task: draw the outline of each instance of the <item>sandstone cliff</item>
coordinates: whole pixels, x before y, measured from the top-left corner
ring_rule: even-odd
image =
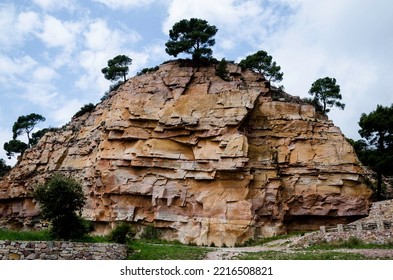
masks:
[[[165,238],[179,240],[185,243],[232,246],[258,235],[269,236],[299,229],[311,229],[323,224],[341,223],[367,215],[369,191],[364,182],[363,170],[352,148],[338,128],[324,116],[317,114],[313,106],[301,103],[298,99],[285,94],[278,97],[273,94],[263,76],[249,71],[242,71],[237,65],[229,64],[230,81],[225,81],[216,75],[214,66],[194,67],[175,61],[161,65],[156,72],[132,78],[89,113],[74,119],[60,131],[47,133],[34,148],[28,150],[6,178],[0,181],[0,220],[5,224],[30,226],[37,222],[37,209],[30,194],[37,182],[43,182],[55,172],[62,172],[78,178],[83,185],[87,200],[83,216],[95,222],[97,232],[108,232],[115,221],[129,221],[140,227],[150,224],[161,229]]]

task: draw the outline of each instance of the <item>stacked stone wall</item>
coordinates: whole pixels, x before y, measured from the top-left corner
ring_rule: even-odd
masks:
[[[98,243],[84,243],[72,242],[50,241],[0,241],[0,260],[31,260],[35,259],[48,260],[118,260],[125,259],[127,254],[127,249],[125,245],[120,244]]]

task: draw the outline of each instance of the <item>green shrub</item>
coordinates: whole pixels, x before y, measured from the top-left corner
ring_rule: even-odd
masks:
[[[51,226],[50,230],[51,234],[54,238],[66,239],[79,238],[89,232],[90,228],[86,221],[80,217],[82,208],[85,204],[85,198],[82,190],[82,186],[75,180],[71,178],[68,178],[60,174],[54,174],[46,184],[36,186],[33,196],[39,203],[43,218],[47,219],[51,222]]]
[[[94,104],[90,103],[89,104],[85,104],[82,108],[81,106],[81,109],[72,117],[75,118],[79,117],[85,114],[94,110],[95,106]]]
[[[11,167],[7,165],[5,161],[2,159],[0,159],[0,178],[7,174],[9,170],[10,172],[11,168]]]
[[[134,237],[135,235],[135,233],[132,228],[130,224],[126,223],[122,223],[118,225],[117,225],[111,232],[109,236],[109,240],[118,243],[125,244],[128,240],[129,239]]]
[[[111,85],[110,86],[108,91],[104,93],[104,95],[101,99],[101,101],[103,101],[109,98],[110,93],[117,90],[120,86],[124,84],[124,81],[121,80]]]
[[[216,70],[216,75],[223,79],[225,81],[229,81],[229,73],[227,69],[227,62],[224,57],[218,64]]]
[[[141,238],[144,239],[150,240],[159,239],[161,236],[161,234],[159,230],[151,225],[150,225],[146,227],[141,235]]]
[[[146,68],[143,69],[137,73],[137,76],[140,76],[144,74],[157,71],[159,68],[159,66],[154,66],[156,67]]]

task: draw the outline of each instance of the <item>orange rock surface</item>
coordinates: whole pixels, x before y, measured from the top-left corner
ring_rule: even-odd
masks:
[[[256,236],[270,236],[294,230],[311,229],[327,224],[350,221],[368,214],[370,191],[364,183],[364,172],[352,148],[339,129],[325,116],[318,114],[313,106],[301,102],[299,98],[272,90],[262,75],[242,70],[235,64],[228,64],[230,81],[225,81],[215,75],[215,66],[193,67],[177,61],[162,64],[157,71],[130,79],[116,91],[112,93],[92,111],[72,120],[59,131],[47,133],[36,146],[26,151],[15,167],[0,183],[0,219],[2,224],[9,226],[33,226],[39,222],[39,210],[30,195],[36,184],[44,182],[56,171],[75,177],[82,183],[87,202],[82,215],[95,223],[97,233],[108,233],[117,221],[130,221],[140,229],[150,224],[160,229],[164,238],[201,245],[234,246]]]

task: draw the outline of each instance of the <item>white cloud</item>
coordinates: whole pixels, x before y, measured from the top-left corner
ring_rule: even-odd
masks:
[[[0,54],[0,82],[5,83],[12,83],[18,81],[14,79],[18,76],[24,76],[29,71],[33,69],[37,64],[37,63],[32,57],[28,56],[23,56],[19,58],[12,58]]]
[[[47,47],[62,47],[69,51],[73,50],[75,48],[77,36],[81,30],[81,24],[77,22],[64,22],[54,17],[50,16],[46,16],[44,20],[42,32],[37,35],[45,43]]]
[[[44,66],[39,66],[33,73],[33,77],[39,82],[49,82],[54,78],[58,75],[57,74],[56,71],[51,68]]]
[[[30,102],[30,105],[34,105],[47,109],[53,109],[53,104],[58,101],[59,94],[56,90],[55,86],[48,83],[43,83],[35,81],[31,83],[24,83],[25,92],[21,95],[23,99]]]
[[[34,12],[28,11],[30,12],[22,12],[17,16],[16,25],[16,30],[22,33],[22,34],[26,34],[30,32],[33,32],[39,28],[41,23],[38,14]]]
[[[153,3],[156,0],[93,0],[94,2],[98,2],[103,4],[107,6],[112,9],[118,9],[131,8],[138,7],[147,6]]]
[[[64,100],[55,107],[55,110],[51,110],[51,112],[49,112],[49,118],[53,121],[59,125],[65,124],[66,123],[70,121],[72,117],[84,104],[80,99],[73,99],[65,101],[66,100]]]
[[[33,4],[34,3],[42,9],[46,11],[54,11],[62,9],[70,9],[70,10],[74,9],[75,5],[75,2],[72,0],[60,0],[62,1],[54,0],[33,0]]]
[[[40,22],[38,14],[34,12],[22,12],[18,14],[14,6],[10,5],[0,5],[0,49],[4,51],[5,50],[10,50],[17,45],[21,44],[26,38],[26,36],[35,31],[40,27]]]
[[[140,40],[141,36],[136,32],[132,30],[122,30],[110,29],[106,21],[102,19],[99,19],[90,24],[87,32],[84,34],[85,40],[85,44],[87,49],[96,51],[101,50],[106,50],[117,49],[121,46],[125,44],[132,44]]]

